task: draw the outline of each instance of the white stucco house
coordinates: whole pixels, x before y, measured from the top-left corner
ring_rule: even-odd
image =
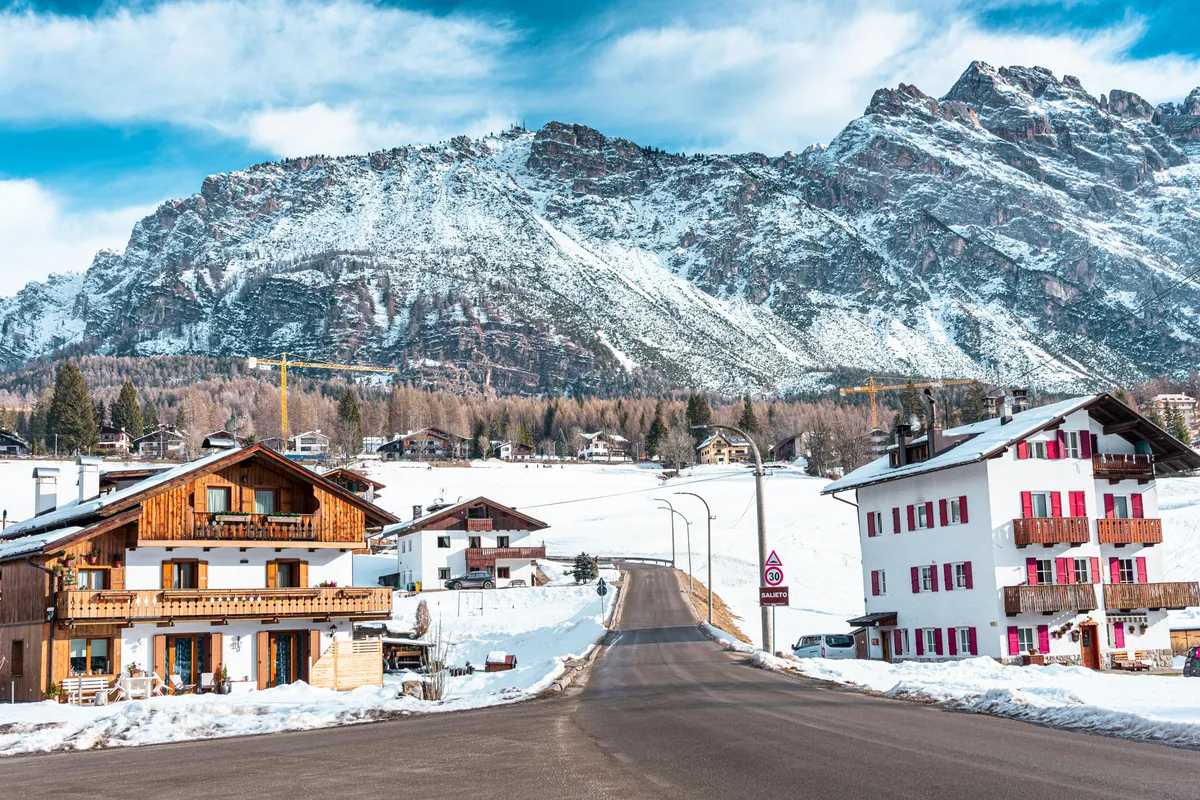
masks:
[[[1016,663],[1067,663],[1102,669],[1130,659],[1169,664],[1171,653],[1166,611],[1200,604],[1200,584],[1164,582],[1155,476],[1200,467],[1200,456],[1109,394],[1077,398],[1013,414],[1007,402],[1000,417],[912,439],[906,425],[897,429],[898,442],[888,454],[828,485],[823,493],[856,498],[861,543],[866,614],[849,622],[865,629],[869,658],[937,660],[981,655]]]

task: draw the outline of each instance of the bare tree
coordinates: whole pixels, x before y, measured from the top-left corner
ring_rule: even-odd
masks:
[[[695,457],[695,448],[692,434],[681,425],[671,429],[659,448],[662,460],[666,463],[673,464],[676,472],[684,466],[694,463]]]

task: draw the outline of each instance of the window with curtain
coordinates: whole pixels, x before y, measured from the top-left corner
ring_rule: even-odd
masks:
[[[230,511],[230,492],[228,488],[221,488],[211,487],[207,489],[207,507],[209,512],[214,513],[223,513]]]
[[[69,640],[69,674],[74,675],[85,675],[112,674],[110,654],[110,641],[106,639],[90,639],[82,638]]]
[[[1029,627],[1021,627],[1017,629],[1019,648],[1021,652],[1029,653],[1035,648],[1035,633],[1033,628]]]
[[[268,490],[256,489],[254,493],[255,514],[275,514],[275,494],[274,490]]]
[[[77,588],[95,591],[105,590],[106,586],[106,580],[107,570],[83,569],[78,570],[77,584]]]

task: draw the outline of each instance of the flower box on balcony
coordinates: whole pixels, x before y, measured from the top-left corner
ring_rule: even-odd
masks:
[[[246,514],[218,514],[214,516],[214,520],[217,524],[232,523],[246,523],[250,522],[250,515]]]
[[[266,520],[271,523],[290,524],[299,524],[300,518],[296,516],[267,515]]]

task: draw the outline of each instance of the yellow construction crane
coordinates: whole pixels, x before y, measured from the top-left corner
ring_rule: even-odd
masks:
[[[869,393],[872,427],[874,429],[878,429],[877,405],[876,396],[877,392],[894,391],[905,389],[911,385],[914,388],[938,388],[955,385],[966,385],[979,382],[972,379],[950,379],[921,382],[893,384],[884,384],[879,382],[888,379],[875,376],[867,376],[867,385],[839,389],[840,396],[845,396],[850,394]]]
[[[288,434],[287,387],[287,368],[323,369],[327,370],[390,373],[398,374],[400,370],[395,367],[382,367],[367,365],[338,364],[334,362],[289,360],[288,353],[284,352],[277,358],[263,358],[251,357],[246,361],[250,369],[256,369],[261,366],[276,366],[280,368],[281,408],[281,423],[283,447],[287,448]]]

